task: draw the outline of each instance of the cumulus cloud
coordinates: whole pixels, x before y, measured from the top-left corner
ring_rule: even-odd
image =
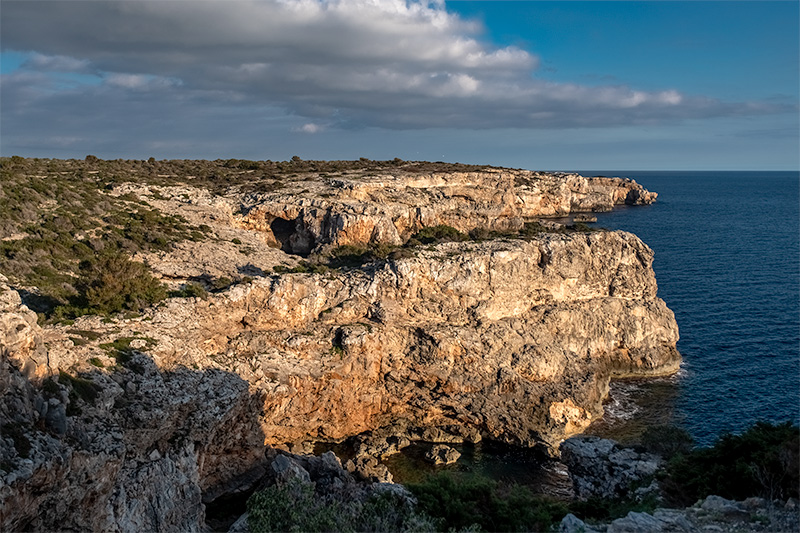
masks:
[[[308,121],[299,131],[316,134],[324,123],[332,126],[407,129],[438,127],[461,128],[544,128],[649,123],[692,117],[761,113],[775,110],[690,97],[668,88],[661,91],[641,91],[625,86],[587,86],[536,80],[539,58],[515,46],[496,48],[481,40],[481,25],[449,13],[443,1],[387,0],[248,0],[203,2],[101,1],[67,1],[8,2],[3,5],[2,32],[4,49],[33,52],[26,66],[31,70],[94,73],[102,78],[101,86],[90,89],[109,98],[105,91],[170,93],[172,105],[196,109],[199,104],[277,106]],[[20,86],[19,98],[31,97]]]

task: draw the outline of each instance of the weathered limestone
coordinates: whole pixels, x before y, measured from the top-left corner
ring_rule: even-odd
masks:
[[[579,436],[571,438],[563,442],[560,447],[562,462],[567,465],[572,479],[576,496],[581,499],[593,498],[614,499],[625,497],[640,497],[645,494],[658,494],[657,484],[651,487],[647,487],[662,463],[661,457],[651,454],[638,452],[630,448],[621,447],[611,440],[594,437]],[[636,494],[629,493],[633,484],[643,485]]]
[[[503,231],[520,229],[525,221],[537,217],[564,216],[574,212],[611,210],[614,205],[627,204],[636,205],[653,203],[658,195],[645,190],[634,181],[615,178],[586,178],[577,174],[554,174],[504,169],[487,169],[481,172],[381,175],[355,178],[337,177],[303,183],[304,188],[299,198],[295,192],[278,192],[251,194],[243,200],[244,213],[238,220],[243,226],[263,232],[267,241],[289,252],[305,254],[320,246],[362,245],[370,242],[401,244],[422,227],[446,224],[465,232],[478,228]]]
[[[625,517],[619,518],[607,524],[588,524],[571,514],[564,517],[557,530],[561,533],[675,533],[717,531],[733,531],[745,533],[778,532],[797,531],[800,524],[800,516],[797,511],[796,500],[790,500],[786,502],[770,502],[757,498],[750,498],[742,502],[736,502],[712,495],[691,507],[680,509],[658,508],[651,513],[630,511]]]
[[[184,243],[168,254],[142,254],[153,270],[168,280],[246,272],[256,278],[205,298],[172,298],[136,319],[81,317],[72,325],[41,328],[8,285],[0,285],[0,391],[0,497],[0,529],[197,530],[203,527],[205,505],[221,495],[250,487],[275,464],[265,460],[265,446],[307,452],[311,443],[373,432],[376,455],[360,454],[347,468],[362,478],[385,482],[392,478],[376,458],[407,445],[409,438],[452,443],[490,438],[527,446],[540,445],[554,454],[560,441],[579,432],[600,415],[611,377],[668,374],[678,369],[677,330],[673,314],[657,296],[650,249],[636,237],[625,232],[543,233],[533,238],[438,244],[359,269],[313,274],[265,275],[277,263],[290,264],[297,260],[267,243],[298,253],[329,245],[402,241],[422,226],[445,223],[461,228],[514,229],[533,216],[606,209],[618,203],[649,203],[655,196],[629,181],[494,170],[483,172],[313,181],[302,197],[274,193],[249,198],[249,212],[236,221],[227,202],[191,202],[191,217],[211,223],[218,242]],[[108,343],[127,338],[129,347],[120,353]],[[165,199],[162,208],[182,206]]]

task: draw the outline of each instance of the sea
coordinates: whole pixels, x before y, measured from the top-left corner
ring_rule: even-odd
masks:
[[[681,333],[677,348],[684,358],[681,372],[671,379],[646,382],[616,382],[604,425],[593,432],[625,440],[641,426],[653,423],[669,423],[686,428],[699,445],[710,445],[723,433],[740,433],[757,421],[800,423],[800,172],[686,172],[584,172],[580,174],[629,177],[660,196],[653,205],[624,207],[599,215],[596,226],[629,231],[637,235],[655,251],[654,267],[660,296],[674,312]]]
[[[660,296],[674,312],[681,333],[677,348],[684,358],[680,372],[668,378],[614,381],[603,419],[586,432],[633,445],[649,425],[672,424],[688,430],[698,446],[712,445],[723,433],[740,433],[757,421],[800,423],[800,172],[656,171],[579,171],[582,175],[629,177],[659,195],[656,203],[648,206],[624,206],[598,216],[595,227],[631,231],[655,251],[654,265]],[[447,468],[476,472],[499,480],[551,487],[558,484],[542,478],[559,474],[523,450],[487,444],[457,447],[464,455],[458,464]],[[415,447],[393,458],[388,466],[399,482],[413,482],[426,468],[421,457],[424,450]]]

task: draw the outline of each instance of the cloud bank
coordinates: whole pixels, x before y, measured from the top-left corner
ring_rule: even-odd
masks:
[[[2,48],[30,54],[22,68],[2,76],[4,114],[31,118],[56,110],[87,129],[108,110],[126,114],[131,126],[158,116],[194,122],[198,113],[239,115],[242,108],[250,109],[250,116],[266,116],[278,109],[301,118],[290,130],[313,134],[324,129],[377,127],[390,129],[453,128],[559,128],[662,123],[688,118],[761,114],[785,111],[781,106],[755,103],[725,103],[714,99],[685,95],[673,89],[643,91],[621,85],[593,86],[545,81],[535,78],[540,59],[531,53],[516,47],[497,48],[481,40],[482,26],[448,12],[443,1],[383,0],[78,1],[7,1],[3,3]]]

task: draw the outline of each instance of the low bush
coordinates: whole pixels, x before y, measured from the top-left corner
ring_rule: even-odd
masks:
[[[94,404],[97,397],[102,389],[99,385],[88,379],[73,376],[63,371],[59,371],[59,383],[67,385],[69,389],[69,395],[71,402],[78,398],[90,404]]]
[[[167,298],[166,288],[154,278],[143,264],[132,261],[125,255],[113,254],[105,254],[94,260],[84,261],[80,266],[80,276],[76,284],[78,294],[73,300],[75,306],[67,311],[74,315],[90,313],[101,314],[110,314],[125,310],[138,311]]]
[[[208,297],[208,293],[205,288],[201,284],[194,282],[188,282],[180,290],[168,292],[170,297],[195,297],[205,299]]]
[[[643,433],[641,439],[641,444],[648,452],[656,454],[668,460],[679,453],[686,454],[692,449],[694,441],[691,436],[685,429],[669,425],[659,425],[648,427]]]
[[[461,242],[469,240],[469,236],[448,225],[438,225],[423,228],[412,236],[411,239],[417,241],[422,244],[433,244],[445,242]]]
[[[562,503],[536,496],[526,487],[518,485],[502,486],[497,482],[482,476],[444,471],[430,476],[421,483],[407,486],[418,500],[419,510],[437,520],[437,526],[440,531],[458,530],[477,526],[483,531],[546,531],[567,513],[567,507]]]
[[[249,530],[254,533],[277,532],[326,532],[333,531],[345,533],[367,531],[434,531],[430,520],[416,513],[412,504],[402,496],[389,492],[374,494],[365,499],[346,494],[338,495],[334,494],[322,495],[315,494],[313,484],[296,481],[281,486],[275,485],[252,495],[247,502]]]
[[[775,499],[798,498],[800,490],[800,427],[789,423],[777,424],[759,422],[740,435],[725,434],[711,447],[694,449],[686,453],[677,453],[669,462],[661,483],[669,502],[676,505],[690,505],[699,499],[711,494],[718,495],[728,499],[741,500],[753,496],[760,496],[771,500]]]

